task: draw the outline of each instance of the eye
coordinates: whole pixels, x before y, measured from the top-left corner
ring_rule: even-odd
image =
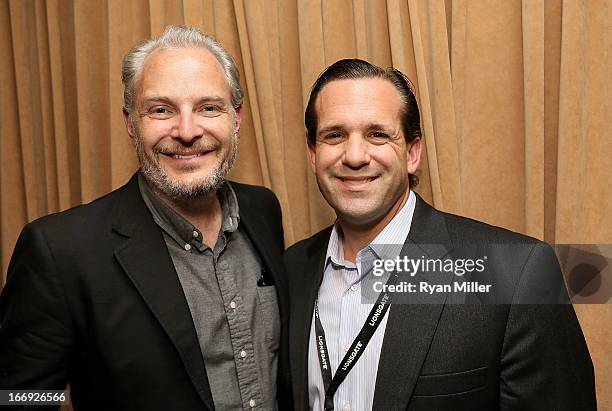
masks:
[[[157,119],[166,119],[170,118],[173,114],[173,112],[169,107],[165,106],[153,106],[148,110],[147,115],[152,118]]]
[[[378,131],[373,131],[368,135],[368,139],[374,144],[385,144],[390,138],[388,134],[384,132]]]
[[[342,142],[346,139],[345,138],[344,134],[338,131],[332,131],[334,132],[329,132],[319,136],[318,141],[322,143],[334,145]]]
[[[221,107],[217,105],[210,104],[206,104],[206,105],[201,106],[199,110],[200,113],[207,117],[215,117],[220,115],[223,111]]]

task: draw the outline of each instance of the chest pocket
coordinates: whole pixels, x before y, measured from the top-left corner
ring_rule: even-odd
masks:
[[[275,286],[265,286],[261,287],[257,286],[258,308],[264,323],[266,341],[272,351],[276,351],[279,349],[280,339],[280,316],[279,314],[277,292]]]

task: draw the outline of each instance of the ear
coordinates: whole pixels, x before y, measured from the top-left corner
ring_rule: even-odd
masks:
[[[123,109],[123,117],[126,128],[130,138],[134,138],[135,134],[134,126],[132,122],[132,119],[127,110]]]
[[[307,144],[307,153],[311,168],[314,174],[315,172],[316,174],[316,143],[312,146],[308,141]]]
[[[407,166],[407,170],[409,174],[414,174],[417,170],[420,164],[421,152],[422,147],[420,138],[417,138],[411,142],[407,150],[406,156]]]
[[[234,124],[234,129],[236,133],[238,132],[241,126],[242,119],[243,115],[243,106],[241,105],[235,109]]]

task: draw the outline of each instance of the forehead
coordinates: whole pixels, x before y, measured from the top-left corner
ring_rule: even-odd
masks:
[[[319,128],[325,126],[327,122],[348,122],[352,123],[357,122],[369,123],[386,121],[391,122],[399,121],[400,112],[402,107],[401,95],[394,85],[388,80],[380,78],[365,78],[361,79],[349,79],[335,80],[325,85],[321,90],[317,99],[315,106],[317,112]]]
[[[230,88],[221,65],[211,52],[203,48],[171,48],[169,49],[159,49],[152,52],[145,61],[140,75],[138,87],[140,96],[157,95],[168,97],[182,97],[191,96],[195,97],[200,94],[210,94],[230,98]]]

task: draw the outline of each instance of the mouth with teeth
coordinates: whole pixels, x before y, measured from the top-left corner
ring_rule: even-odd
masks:
[[[204,154],[203,153],[200,153],[196,154],[185,155],[175,154],[164,154],[176,159],[191,159],[195,158],[200,157]]]
[[[356,187],[365,185],[377,179],[379,176],[337,176],[336,178],[344,185],[352,187]]]
[[[202,157],[210,153],[216,151],[213,149],[205,149],[207,150],[187,151],[170,151],[162,150],[158,151],[159,154],[176,160],[190,160]]]

